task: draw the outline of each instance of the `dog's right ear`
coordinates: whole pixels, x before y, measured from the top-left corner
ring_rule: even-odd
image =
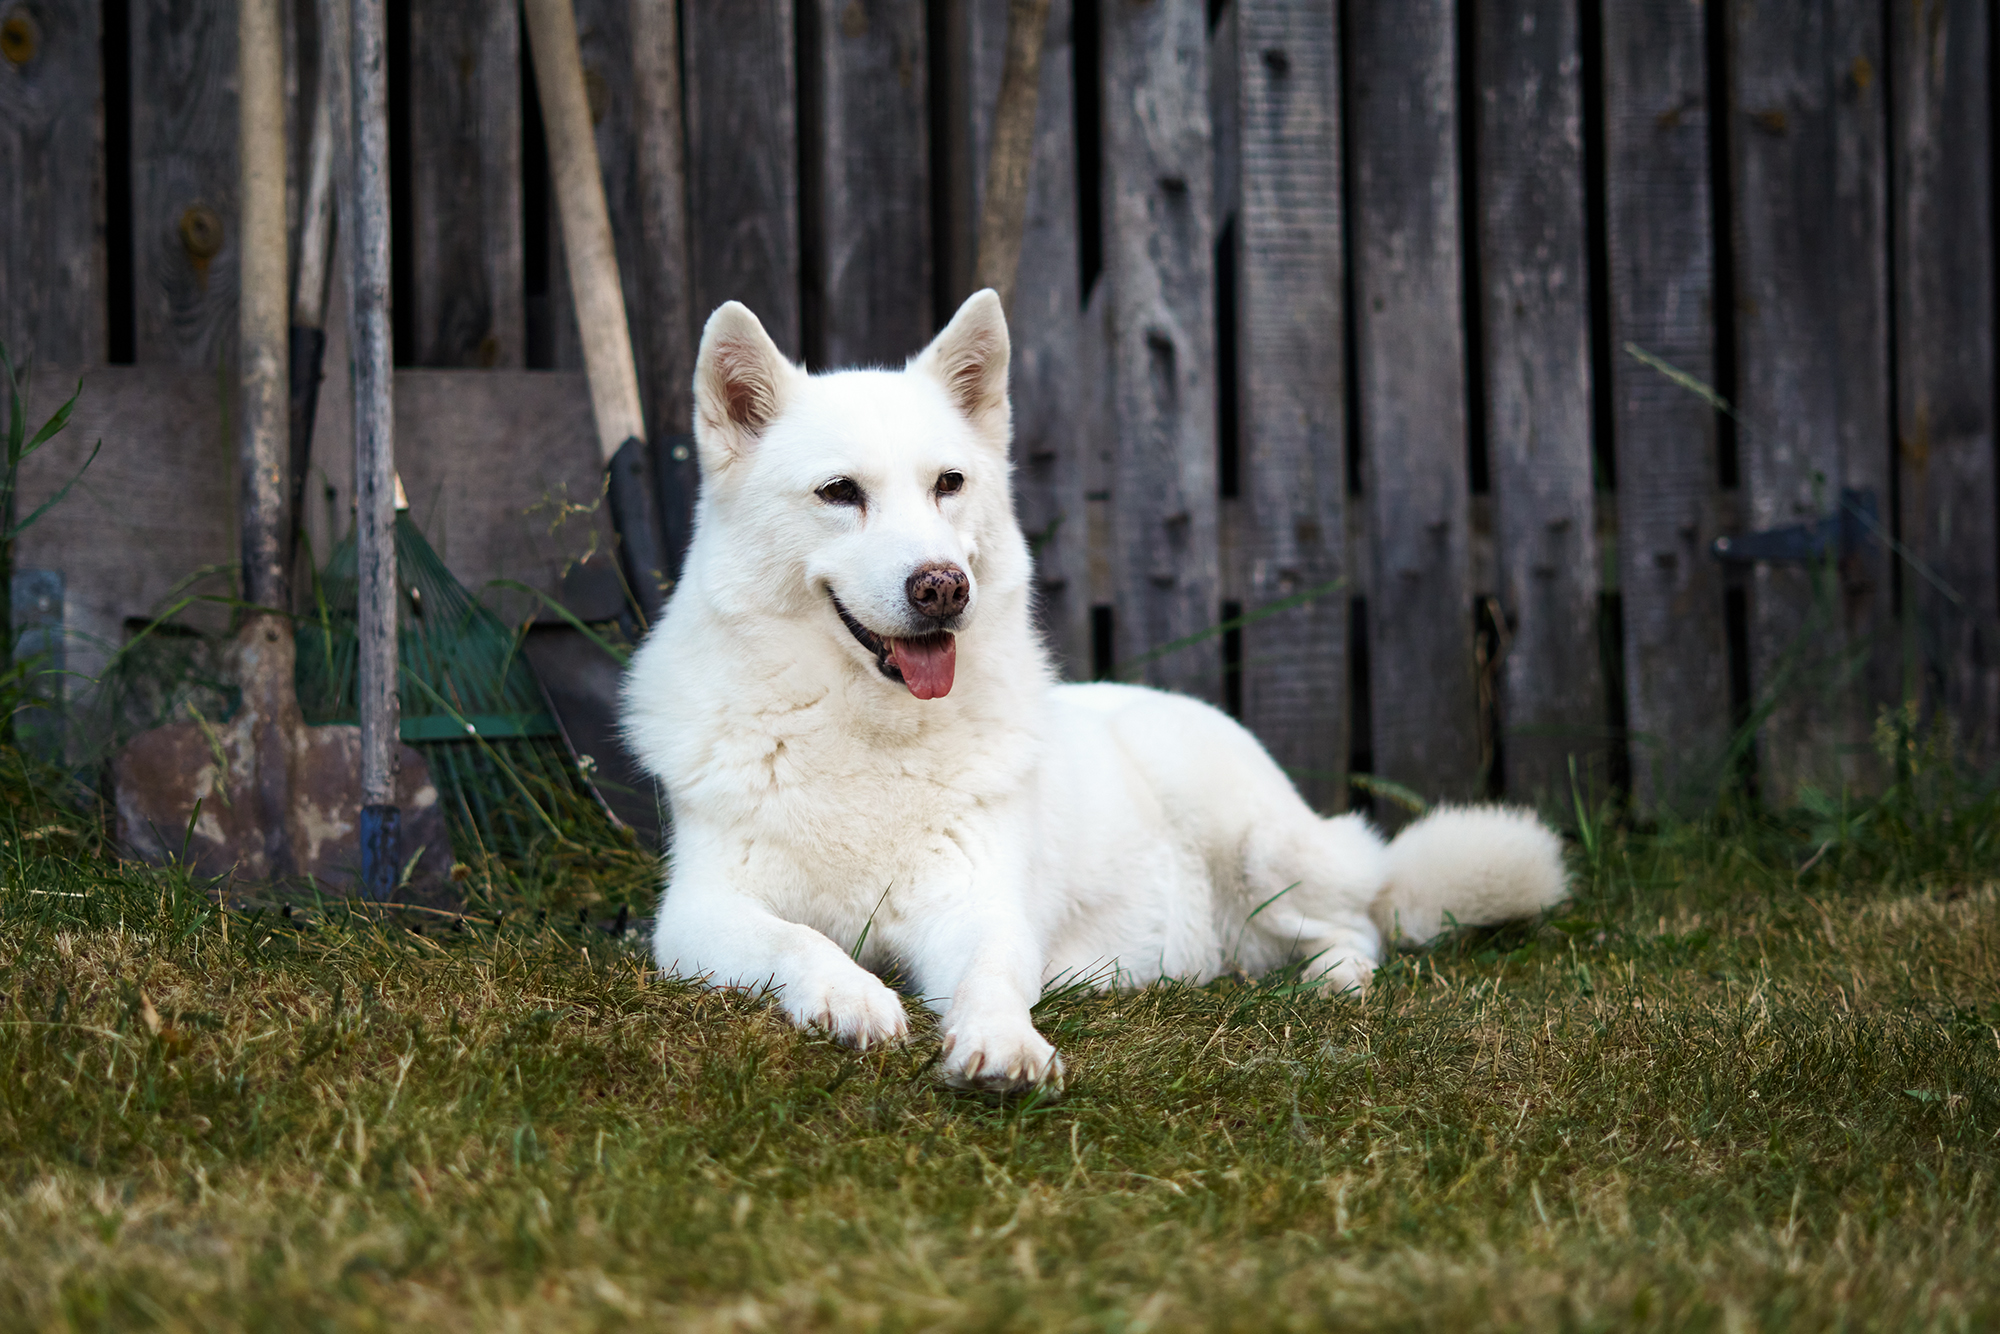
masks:
[[[698,354],[694,380],[696,438],[704,474],[714,475],[751,451],[766,428],[783,410],[799,371],[779,350],[755,315],[741,303],[730,301],[717,308],[706,323]]]

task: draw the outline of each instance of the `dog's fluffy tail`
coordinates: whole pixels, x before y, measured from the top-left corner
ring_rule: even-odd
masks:
[[[1387,845],[1387,880],[1371,907],[1371,915],[1387,944],[1423,945],[1450,925],[1485,926],[1535,915],[1565,898],[1568,888],[1560,838],[1529,811],[1499,806],[1439,806],[1407,827]]]

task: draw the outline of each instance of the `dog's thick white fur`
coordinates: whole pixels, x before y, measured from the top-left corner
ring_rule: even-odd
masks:
[[[747,308],[727,303],[706,324],[696,370],[696,435],[703,478],[693,541],[661,622],[637,652],[624,686],[625,728],[638,757],[666,784],[673,822],[671,873],[658,912],[655,949],[661,968],[721,985],[771,989],[789,1017],[864,1048],[905,1036],[903,1004],[871,969],[897,968],[942,1018],[945,1077],[989,1089],[1061,1083],[1062,1061],[1029,1017],[1045,985],[1071,979],[1118,986],[1299,963],[1331,988],[1365,988],[1389,938],[1422,943],[1446,923],[1487,924],[1544,910],[1566,892],[1559,840],[1528,813],[1498,808],[1440,808],[1386,845],[1363,818],[1316,816],[1255,738],[1220,711],[1189,698],[1118,684],[1058,685],[1030,619],[1030,554],[1014,516],[1009,479],[1008,335],[997,297],[977,293],[902,371],[858,370],[811,376],[785,359]]]

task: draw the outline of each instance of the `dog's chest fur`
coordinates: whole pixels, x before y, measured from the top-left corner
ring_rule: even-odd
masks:
[[[968,636],[967,671],[950,699],[920,702],[839,652],[805,651],[775,670],[752,655],[670,684],[660,697],[676,701],[658,721],[671,742],[662,767],[677,827],[699,825],[705,838],[721,838],[772,909],[840,938],[851,936],[894,888],[947,880],[990,836],[994,820],[1023,817],[1039,754],[1045,671],[1037,653],[1025,664],[982,661],[978,636]],[[1015,668],[1013,680],[989,670]],[[693,652],[682,661],[716,661]]]

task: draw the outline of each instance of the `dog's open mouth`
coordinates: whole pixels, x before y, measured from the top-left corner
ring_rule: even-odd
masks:
[[[944,630],[920,637],[887,638],[870,631],[851,615],[836,596],[829,592],[832,603],[842,622],[858,642],[875,656],[878,669],[888,679],[904,684],[915,698],[927,700],[945,697],[952,687],[955,671],[955,636]]]

